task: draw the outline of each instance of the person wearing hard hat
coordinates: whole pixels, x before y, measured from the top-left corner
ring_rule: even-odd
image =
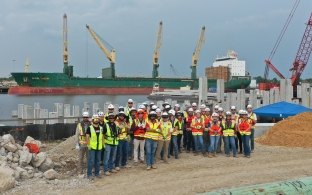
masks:
[[[185,139],[186,145],[186,152],[189,153],[192,148],[195,153],[195,146],[193,137],[192,132],[191,124],[194,117],[194,112],[193,108],[189,108],[187,113],[187,117],[185,119],[185,123],[186,133],[184,134],[186,137],[186,141]]]
[[[232,120],[234,120],[236,122],[239,116],[236,111],[236,107],[235,106],[231,106],[230,108],[231,110]]]
[[[167,105],[166,105],[163,111],[163,112],[167,112],[168,113],[170,109],[171,111],[171,106],[169,104]]]
[[[161,153],[163,149],[163,159],[165,163],[168,163],[168,151],[171,138],[171,134],[173,130],[171,122],[169,120],[169,115],[167,112],[163,112],[162,115],[162,120],[159,125],[159,130],[160,128],[158,141],[156,155],[156,159],[159,160],[161,159]]]
[[[137,113],[137,117],[134,121],[133,129],[134,139],[134,149],[133,153],[134,159],[134,165],[137,166],[140,160],[141,163],[145,162],[144,161],[145,147],[144,149],[145,143],[145,137],[147,122],[144,118],[144,110],[140,109],[138,109]],[[140,155],[138,155],[139,150],[140,148]]]
[[[172,136],[174,147],[174,154],[176,159],[180,158],[179,157],[179,153],[181,153],[181,142],[183,134],[184,122],[183,117],[183,113],[180,111],[179,110],[176,114],[175,120],[174,123],[174,130]],[[177,134],[177,135],[175,138],[174,135]]]
[[[195,146],[195,151],[194,155],[196,155],[200,152],[204,153],[203,144],[203,133],[205,126],[203,118],[202,119],[200,110],[196,110],[195,112],[195,116],[192,120],[191,124],[192,134]]]
[[[218,108],[218,112],[219,118],[220,123],[222,123],[222,122],[225,118],[224,113],[224,109],[223,108],[219,106]],[[217,149],[217,153],[221,153],[222,152],[221,148],[223,140],[223,139],[220,138],[219,143]]]
[[[210,143],[209,152],[208,156],[209,158],[216,157],[217,148],[219,144],[220,137],[222,134],[222,130],[221,123],[219,120],[219,114],[214,112],[212,115],[212,120],[209,125],[208,128],[210,139]]]
[[[237,151],[239,148],[239,154],[242,154],[243,149],[242,138],[240,132],[238,130],[238,124],[241,118],[242,120],[243,116],[243,111],[245,110],[239,110],[238,112],[238,116],[236,122],[236,133],[237,137],[236,141],[236,145]]]
[[[219,105],[215,105],[214,107],[214,111],[212,112],[218,113],[219,112],[219,108],[220,106]]]
[[[210,143],[210,138],[208,132],[208,127],[211,120],[210,110],[207,106],[201,113],[202,113],[202,117],[204,121],[205,126],[203,134],[203,142],[204,156],[206,156],[209,151],[208,150]]]
[[[130,117],[130,110],[134,107],[134,103],[133,99],[128,99],[127,104],[126,108],[125,106],[125,111],[124,111],[127,117]]]
[[[104,174],[107,176],[109,176],[111,171],[111,173],[117,173],[117,170],[115,170],[115,165],[114,163],[116,158],[116,154],[118,143],[118,133],[119,135],[118,129],[115,123],[115,116],[113,113],[109,113],[109,114],[107,117],[108,121],[105,125],[103,131],[105,138],[105,143],[104,162]]]
[[[146,107],[142,104],[140,105],[139,105],[138,109],[140,109],[144,110],[144,118],[146,121],[148,117],[148,113]]]
[[[105,123],[109,122],[108,116],[110,115],[108,114],[114,114],[114,112],[115,108],[113,104],[109,104],[108,106],[108,110],[106,114],[104,116],[104,121]]]
[[[158,142],[159,138],[160,130],[160,124],[158,120],[156,118],[156,112],[153,111],[149,113],[147,122],[146,126],[145,141],[146,158],[147,170],[150,170],[151,168],[156,169],[157,167],[153,164],[155,163],[154,158],[157,147]]]
[[[125,111],[120,111],[116,120],[115,121],[116,126],[119,133],[118,136],[118,143],[116,155],[115,166],[115,170],[119,171],[121,166],[121,168],[129,168],[131,167],[127,164],[128,156],[128,148],[129,142],[128,144],[129,136],[128,138],[129,130],[129,125],[126,121],[126,114],[123,112]]]
[[[180,105],[179,104],[175,104],[174,106],[174,110],[176,114],[179,110],[180,112]]]
[[[170,156],[174,156],[174,153],[175,149],[177,150],[175,151],[179,151],[175,147],[175,146],[177,147],[178,146],[173,143],[173,140],[174,138],[176,143],[177,139],[177,134],[179,133],[174,131],[175,114],[176,113],[172,108],[171,111],[170,109],[168,113],[169,115],[169,121],[170,121],[172,125],[173,131],[171,135],[171,138],[169,146],[168,158],[170,158]]]
[[[129,146],[128,154],[129,160],[133,159],[134,142],[134,128],[136,124],[135,121],[137,117],[137,109],[134,107],[132,107],[129,112],[129,126],[130,128],[129,133],[130,137]]]
[[[191,105],[193,110],[195,110],[193,111],[197,110],[197,103],[193,102]]]
[[[157,120],[160,121],[161,121],[161,115],[162,113],[160,108],[157,108],[155,111],[157,116],[156,117]]]
[[[104,112],[100,111],[98,112],[99,120],[100,120],[99,124],[103,129],[105,124],[104,119]],[[101,159],[100,162],[102,166],[104,162],[104,149],[105,151],[104,146],[101,152]]]
[[[225,149],[225,153],[227,157],[230,157],[230,147],[233,152],[233,157],[237,157],[237,151],[235,143],[235,134],[236,124],[234,120],[232,120],[232,114],[229,110],[227,113],[226,111],[226,116],[225,120],[222,121],[222,131],[224,139]]]
[[[166,100],[162,105],[163,107],[164,110],[167,104],[168,106],[169,104]]]
[[[251,133],[250,140],[251,144],[250,142],[251,148],[251,154],[254,150],[254,137],[255,129],[255,125],[257,122],[257,117],[255,113],[253,111],[252,105],[248,105],[247,108],[248,118],[250,119],[251,123]]]
[[[97,115],[93,115],[92,120],[92,125],[89,126],[86,131],[86,140],[88,147],[88,159],[87,178],[93,181],[92,172],[93,167],[94,167],[94,171],[95,177],[100,178],[101,178],[100,173],[100,159],[101,151],[104,146],[104,142],[103,129],[99,124],[99,118]]]
[[[91,124],[89,120],[89,113],[87,112],[83,112],[82,116],[83,118],[83,120],[77,124],[75,136],[76,138],[76,147],[78,150],[78,158],[77,171],[81,174],[83,174],[84,166],[84,159],[88,159],[88,151],[86,139],[86,131],[87,129]]]
[[[158,109],[157,105],[153,105],[150,107],[150,111],[156,111],[157,107]]]
[[[252,127],[251,123],[251,119],[248,118],[248,114],[247,111],[243,110],[242,113],[242,118],[239,119],[238,124],[238,130],[240,133],[242,138],[243,148],[244,156],[248,158],[250,158],[250,152],[251,154],[250,147],[250,143],[251,127]]]

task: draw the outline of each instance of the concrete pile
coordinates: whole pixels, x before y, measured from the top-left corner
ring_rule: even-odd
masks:
[[[36,178],[56,179],[58,176],[57,172],[53,170],[54,166],[53,161],[49,158],[45,152],[39,152],[38,154],[30,153],[28,146],[22,146],[16,143],[14,139],[11,134],[7,134],[0,137],[0,193],[11,188],[15,186],[16,182],[27,179]],[[25,143],[31,143],[36,144],[39,148],[45,146],[39,141],[35,140],[31,137],[27,137]]]

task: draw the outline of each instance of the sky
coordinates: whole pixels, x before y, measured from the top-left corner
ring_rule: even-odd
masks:
[[[86,24],[90,25],[97,34],[115,48],[117,57],[115,66],[117,76],[143,76],[150,77],[152,73],[152,56],[156,41],[156,35],[159,22],[163,20],[163,42],[160,50],[159,65],[159,73],[161,77],[190,77],[191,71],[190,67],[192,55],[202,26],[206,26],[205,41],[201,51],[197,70],[198,76],[203,76],[205,68],[211,65],[217,56],[222,57],[231,49],[237,52],[239,59],[246,60],[247,70],[253,76],[263,76],[265,66],[264,61],[269,55],[295,1],[291,0],[195,0],[169,0],[163,1],[153,0],[28,0],[0,0],[0,68],[1,66],[0,77],[9,76],[11,72],[23,72],[25,60],[28,56],[30,64],[30,72],[59,72],[63,71],[62,46],[62,36],[63,14],[66,13],[68,18],[69,63],[74,66],[74,75],[82,77],[97,77],[101,75],[101,69],[109,66],[109,62],[85,28]],[[312,0],[302,0],[274,57],[272,63],[288,78],[291,74],[289,70],[297,52],[308,19],[311,13]],[[310,60],[304,72],[302,78],[311,77],[312,69],[312,60]],[[271,70],[270,77],[277,77]],[[175,73],[170,67],[170,63],[174,67]]]

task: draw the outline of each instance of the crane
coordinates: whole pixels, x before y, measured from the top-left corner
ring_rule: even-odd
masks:
[[[89,25],[86,25],[87,30],[88,30],[92,37],[95,41],[102,51],[106,56],[110,62],[111,68],[110,66],[111,74],[111,78],[115,78],[115,71],[116,53],[114,48],[110,49],[112,50],[107,49],[107,48],[100,37],[97,34]],[[107,42],[106,44],[111,47]]]
[[[67,16],[65,13],[63,16],[63,65],[64,63],[63,72],[64,74],[69,75],[68,58],[68,42],[67,35],[68,31],[67,26]]]
[[[200,52],[204,42],[205,42],[205,27],[204,25],[201,29],[200,35],[198,40],[194,51],[192,57],[192,63],[191,68],[192,70],[191,75],[191,79],[195,79],[197,78],[196,69],[200,54]]]
[[[157,39],[155,47],[153,54],[153,69],[152,76],[153,78],[157,78],[159,76],[158,69],[159,65],[158,61],[159,57],[159,51],[162,44],[162,32],[163,26],[162,28],[163,24],[162,21],[160,21],[158,30],[157,35]]]
[[[312,49],[312,12],[307,23],[307,25],[298,50],[294,61],[290,69],[292,73],[291,78],[290,77],[291,81],[295,91],[297,86],[301,75],[308,62]],[[268,58],[265,62],[267,66],[266,65],[265,75],[265,79],[267,78],[268,68],[270,68],[282,79],[286,79],[271,62]]]

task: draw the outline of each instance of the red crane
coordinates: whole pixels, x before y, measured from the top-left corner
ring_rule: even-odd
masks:
[[[290,71],[292,71],[291,81],[294,88],[298,85],[298,82],[302,73],[308,62],[312,49],[312,12],[308,21],[306,28],[302,39],[294,61],[291,68],[290,67]],[[272,50],[275,51],[270,53],[272,54],[271,55],[269,59],[265,60],[266,66],[265,71],[264,78],[267,79],[268,73],[269,68],[273,70],[281,79],[285,79],[285,78],[281,72],[271,63],[270,58],[271,60],[276,50],[276,48]],[[283,28],[282,33],[283,33],[287,30]],[[280,41],[281,40],[278,40],[277,47]],[[289,21],[286,27],[286,29],[289,23]]]

